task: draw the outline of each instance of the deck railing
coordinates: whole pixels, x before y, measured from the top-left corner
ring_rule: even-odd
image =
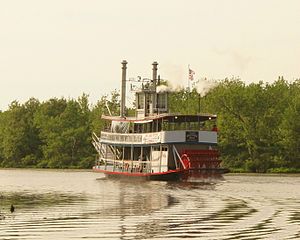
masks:
[[[101,158],[96,164],[95,168],[101,169],[104,170],[120,172],[129,172],[150,173],[151,171],[151,163],[153,163],[153,160],[152,162],[148,161],[141,161],[123,160],[119,160],[107,159]]]
[[[115,133],[103,132],[102,130],[101,135],[101,141],[115,142],[130,143],[141,143],[142,141],[142,135],[144,134],[125,134]]]
[[[174,143],[195,142],[213,144],[217,144],[217,132],[213,131],[190,131],[180,130],[178,131],[167,131],[157,132],[138,134],[132,133],[126,134],[106,132],[102,131],[101,134],[100,142],[110,143],[115,144],[113,143],[132,144],[146,144],[169,143]],[[195,139],[190,140],[187,133],[191,133],[195,133]]]

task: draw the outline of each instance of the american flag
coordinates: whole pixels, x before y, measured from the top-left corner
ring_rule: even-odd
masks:
[[[194,76],[195,72],[191,69],[189,67],[189,80],[192,80],[190,81],[194,80]]]

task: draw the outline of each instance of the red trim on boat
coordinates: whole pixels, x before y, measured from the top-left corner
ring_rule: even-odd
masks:
[[[139,177],[157,176],[161,175],[165,175],[175,173],[183,172],[183,171],[179,169],[177,170],[170,170],[165,172],[153,173],[140,173],[122,172],[114,172],[100,169],[93,167],[93,169],[95,172],[99,172],[107,174],[116,175],[134,176]]]

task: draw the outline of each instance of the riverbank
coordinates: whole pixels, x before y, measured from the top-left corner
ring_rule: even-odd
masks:
[[[265,174],[300,174],[300,169],[298,168],[285,168],[281,167],[283,168],[272,168],[268,169],[266,172],[252,172],[242,168],[229,168],[230,173],[251,173],[258,174],[256,173]]]
[[[257,173],[246,171],[242,169],[229,169],[230,171],[223,175],[230,176],[241,175],[248,176],[246,175],[253,176],[259,175],[268,176],[276,176],[280,175],[281,176],[285,175],[290,176],[300,176],[300,169],[296,169],[296,171],[292,171],[292,169],[287,169],[291,171],[284,171],[286,169],[283,169],[283,171],[279,171],[281,169],[279,169],[275,171],[269,171],[265,173]],[[15,170],[42,171],[67,172],[93,172],[93,170],[89,168],[86,169],[82,168],[83,169],[75,168],[63,168],[65,169],[59,168],[34,168],[36,167],[30,168],[31,167],[23,168],[6,168],[0,167],[0,170]]]
[[[64,172],[91,172],[94,170],[90,169],[86,169],[70,168],[64,168],[66,169],[58,168],[29,168],[31,167],[25,168],[6,168],[0,167],[0,170],[20,170],[24,171],[28,170],[29,171],[47,171]]]

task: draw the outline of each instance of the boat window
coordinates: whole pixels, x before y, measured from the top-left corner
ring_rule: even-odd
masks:
[[[154,146],[153,149],[153,151],[160,151],[160,147],[158,146]]]
[[[162,147],[162,151],[168,151],[168,147]]]
[[[210,131],[216,123],[215,120],[205,121],[189,121],[189,119],[179,119],[173,118],[175,119],[169,118],[171,119],[164,119],[162,122],[162,126],[161,126],[163,131],[175,131],[186,130],[205,131]],[[156,131],[160,131],[160,126],[156,126],[155,128],[157,128]],[[157,123],[160,124],[160,123],[161,122]]]
[[[160,94],[158,94],[157,97],[157,107],[160,108],[166,108],[166,94],[164,93]]]
[[[128,122],[112,121],[111,130],[112,132],[117,133],[128,133],[129,131],[129,129],[130,123]]]
[[[138,105],[138,109],[144,109],[144,95],[142,94],[138,94],[137,97]]]

